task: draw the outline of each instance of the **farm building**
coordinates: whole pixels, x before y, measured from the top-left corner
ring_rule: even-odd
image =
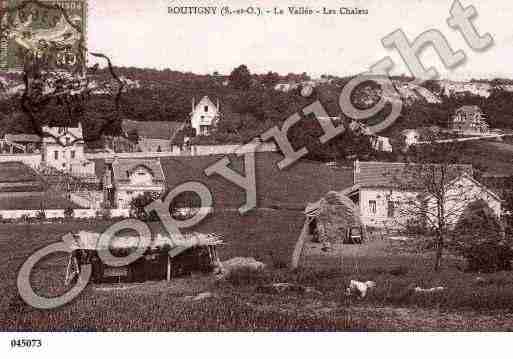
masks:
[[[124,119],[122,122],[122,130],[125,137],[129,138],[136,137],[139,150],[143,152],[171,152],[175,138],[184,127],[186,123],[170,121],[153,121],[149,122]]]
[[[318,236],[318,242],[333,242],[339,240],[344,239],[349,229],[353,227],[362,227],[362,222],[358,207],[352,201],[346,197],[344,191],[338,192],[330,191],[322,199],[317,202],[308,204],[305,210],[305,214],[309,228],[309,234]]]
[[[211,234],[190,233],[179,239],[159,235],[155,238],[145,238],[142,246],[139,237],[120,236],[110,239],[104,243],[99,233],[83,231],[73,235],[72,251],[69,257],[66,278],[66,283],[73,281],[82,270],[83,266],[92,265],[92,281],[96,283],[110,281],[143,282],[149,280],[167,280],[197,272],[209,273],[221,267],[216,248],[223,243],[219,236]],[[141,252],[140,257],[130,263],[113,263],[116,257],[123,258],[128,253]],[[112,256],[110,261],[100,260],[106,256]]]
[[[419,206],[426,206],[426,212],[432,205],[433,199],[425,191],[418,179],[428,168],[420,165],[401,163],[373,162],[364,162],[356,161],[354,165],[354,186],[347,191],[350,198],[357,203],[361,213],[363,223],[368,226],[375,227],[399,227],[405,225],[414,211],[409,211],[407,206],[417,202]],[[446,213],[452,213],[454,222],[463,212],[467,205],[478,199],[484,200],[499,218],[501,214],[501,200],[496,194],[473,178],[473,170],[471,165],[455,165],[449,168],[446,192]],[[436,172],[436,164],[433,168]]]

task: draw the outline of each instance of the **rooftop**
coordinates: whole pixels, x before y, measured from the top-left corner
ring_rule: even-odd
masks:
[[[119,182],[125,182],[129,181],[129,177],[132,172],[139,167],[143,167],[147,169],[151,172],[153,176],[155,181],[160,182],[164,182],[165,180],[161,165],[159,159],[116,159],[112,164],[113,173],[114,181]]]
[[[0,210],[38,210],[42,209],[46,210],[67,209],[65,208],[79,209],[83,208],[59,195],[48,193],[35,193],[26,195],[7,197],[0,197]]]
[[[418,179],[424,172],[427,176],[428,171],[434,170],[441,174],[441,165],[437,164],[394,163],[388,162],[366,162],[356,161],[355,165],[354,182],[361,187],[405,187],[417,187],[421,184]],[[449,180],[459,177],[462,173],[473,174],[473,170],[472,165],[460,164],[449,165]]]
[[[126,119],[122,120],[122,121],[122,129],[125,134],[128,134],[134,131],[136,131],[139,137],[142,138],[168,140],[172,141],[178,133],[186,124],[182,122],[166,121],[137,121]]]

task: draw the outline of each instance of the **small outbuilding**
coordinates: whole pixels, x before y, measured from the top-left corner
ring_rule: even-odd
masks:
[[[93,282],[97,283],[117,281],[130,282],[142,282],[152,280],[170,280],[176,277],[188,275],[194,272],[208,273],[221,266],[216,249],[222,242],[219,235],[211,234],[193,233],[185,234],[180,241],[160,235],[153,241],[144,241],[136,236],[118,236],[114,237],[106,243],[102,242],[100,233],[84,231],[74,235],[72,246],[72,251],[69,258],[66,274],[66,284],[78,277],[84,266],[91,265]],[[108,257],[120,258],[120,263],[126,258],[136,252],[140,254],[136,260],[126,265],[115,265],[101,259]],[[147,246],[142,246],[141,242],[146,242]]]

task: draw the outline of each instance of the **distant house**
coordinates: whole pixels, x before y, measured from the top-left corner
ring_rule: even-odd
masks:
[[[489,132],[489,125],[486,123],[484,114],[478,106],[463,106],[457,109],[451,120],[450,127],[452,130],[460,132],[466,134],[480,134]]]
[[[418,201],[419,206],[433,206],[433,198],[424,192],[415,176],[420,176],[422,170],[420,166],[418,171],[413,170],[415,165],[408,170],[405,163],[371,162],[356,161],[354,165],[354,186],[344,191],[359,206],[363,223],[369,226],[381,228],[386,227],[392,228],[404,225],[409,219],[401,210],[405,205],[410,204],[414,201]],[[491,191],[472,177],[473,170],[471,165],[455,165],[450,173],[451,179],[447,181],[447,190],[446,209],[447,213],[452,213],[454,222],[458,219],[468,204],[478,199],[484,200],[499,218],[501,214],[501,201],[497,194]],[[463,194],[455,200],[452,196],[456,190]]]
[[[42,139],[38,135],[34,134],[5,134],[4,139],[5,143],[10,144],[15,144],[23,146],[23,153],[33,153],[41,151],[41,145]],[[15,150],[12,146],[10,150]]]
[[[130,139],[132,135],[137,135],[137,144],[141,152],[168,152],[172,151],[173,142],[178,133],[184,128],[185,123],[172,121],[137,121],[125,119],[122,122],[122,130],[125,137]]]
[[[420,131],[416,129],[406,129],[401,132],[401,133],[404,137],[405,145],[408,147],[412,145],[416,144],[421,140]]]
[[[294,82],[290,82],[288,83],[279,83],[275,85],[274,89],[277,91],[285,92],[289,92],[291,91],[299,88],[300,84]]]
[[[216,125],[221,115],[220,108],[219,99],[216,105],[210,100],[208,96],[204,96],[196,105],[193,97],[192,104],[192,111],[190,117],[190,122],[193,129],[194,129],[197,136],[207,136],[211,134],[212,130]]]
[[[165,179],[160,161],[159,159],[115,159],[110,166],[107,166],[103,175],[103,185],[107,194],[106,199],[110,202],[113,207],[124,209],[129,208],[131,200],[145,193],[160,193],[164,191],[165,187]]]
[[[391,142],[390,143],[390,138],[381,136],[373,135],[371,136],[370,137],[370,142],[373,149],[380,152],[393,152],[393,148]]]

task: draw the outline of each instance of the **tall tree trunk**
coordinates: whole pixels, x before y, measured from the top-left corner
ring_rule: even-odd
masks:
[[[440,270],[442,257],[443,251],[443,237],[441,233],[438,233],[437,236],[435,244],[435,262],[434,269],[436,273]]]

